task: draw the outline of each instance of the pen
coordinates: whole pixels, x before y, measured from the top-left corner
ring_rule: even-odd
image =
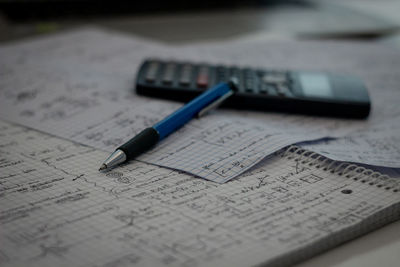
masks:
[[[216,107],[220,104],[237,90],[237,79],[233,78],[227,83],[221,83],[207,90],[173,113],[151,127],[145,129],[127,142],[119,147],[104,161],[99,170],[102,171],[111,168],[136,157],[148,150],[160,141],[181,127],[186,123],[196,116],[201,117],[210,110]]]

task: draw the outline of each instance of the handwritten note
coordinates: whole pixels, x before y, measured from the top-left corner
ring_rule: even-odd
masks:
[[[280,127],[275,127],[276,124],[266,125],[261,125],[251,120],[227,119],[222,121],[219,116],[212,116],[202,119],[207,121],[206,123],[202,121],[195,121],[181,131],[179,134],[171,136],[168,141],[160,144],[149,152],[138,158],[139,160],[163,166],[172,166],[176,169],[182,170],[219,183],[223,183],[231,179],[254,165],[268,155],[280,149],[289,145],[303,140],[319,138],[323,133],[328,134],[323,128],[316,134],[298,129],[294,126],[290,131],[284,133]],[[207,128],[201,127],[206,124]]]
[[[389,50],[382,51],[375,47],[366,45],[301,43],[269,44],[238,42],[194,46],[168,47],[137,38],[129,38],[123,35],[94,29],[85,29],[29,42],[0,47],[0,54],[6,67],[0,70],[0,117],[11,121],[110,152],[145,127],[149,126],[174,110],[182,104],[139,97],[134,94],[134,72],[144,57],[169,57],[188,60],[205,60],[211,62],[238,63],[270,68],[311,69],[346,72],[358,75],[365,80],[370,90],[374,106],[369,121],[359,121],[308,117],[282,114],[271,114],[252,112],[218,111],[202,120],[194,121],[170,137],[148,154],[142,156],[140,160],[174,169],[179,169],[218,182],[224,182],[245,171],[268,155],[289,144],[327,137],[338,137],[372,127],[379,121],[391,119],[395,114],[389,110],[400,101],[399,93],[394,91],[393,86],[399,83],[396,67],[388,66],[386,58],[397,59],[399,53]],[[376,68],[363,67],[372,56]],[[381,153],[386,159],[392,155]],[[310,53],[314,55],[313,60],[309,60]]]
[[[357,227],[366,219],[377,227],[371,220],[377,214],[376,222],[382,222],[382,216],[389,207],[393,214],[398,214],[398,193],[340,176],[291,159],[291,154],[279,154],[264,161],[251,171],[228,183],[218,184],[179,172],[136,161],[107,173],[98,173],[95,168],[107,153],[8,123],[0,122],[0,239],[0,266],[7,266],[144,266],[251,266],[263,263],[271,265],[292,263],[302,258],[296,252],[300,247],[311,256],[330,246],[334,246],[343,240],[335,238],[326,243],[327,238],[338,233],[346,233],[346,239],[360,235],[365,227]],[[398,186],[398,180],[392,180],[392,187]]]
[[[400,119],[399,118],[384,122],[374,128],[349,135],[342,138],[307,144],[300,145],[305,148],[316,152],[335,160],[367,164],[371,165],[395,168],[400,168]]]
[[[345,138],[334,141],[319,143],[315,143],[307,148],[318,152],[337,160],[349,161],[388,167],[400,167],[398,144],[398,130],[384,125],[399,125],[400,110],[398,106],[400,99],[400,91],[398,90],[400,82],[400,57],[398,50],[385,48],[379,45],[345,42],[266,42],[262,40],[239,40],[211,45],[200,45],[187,47],[188,51],[192,49],[204,55],[217,55],[217,61],[223,58],[225,63],[257,66],[274,69],[304,69],[313,70],[317,69],[328,72],[347,73],[358,76],[365,82],[372,102],[372,109],[368,120],[364,122],[356,122],[352,125],[340,122],[336,125],[336,129],[331,132],[338,137],[338,129],[348,129],[347,133],[342,133]],[[273,115],[260,115],[252,113],[248,117],[266,118],[271,119]],[[285,126],[290,129],[291,124],[284,120]],[[315,121],[323,126],[325,121]],[[305,126],[308,127],[310,121],[306,120]],[[293,122],[298,118],[293,115]],[[274,120],[281,120],[278,116]]]

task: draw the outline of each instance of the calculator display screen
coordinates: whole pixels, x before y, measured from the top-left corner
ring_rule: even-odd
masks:
[[[309,73],[303,72],[299,74],[299,78],[303,93],[305,96],[314,97],[329,98],[333,97],[333,94],[328,77],[328,76],[322,74],[314,73]]]

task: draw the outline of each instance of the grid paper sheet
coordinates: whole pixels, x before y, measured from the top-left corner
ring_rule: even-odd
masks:
[[[311,150],[330,158],[334,160],[338,160],[348,162],[361,162],[370,165],[378,165],[383,164],[384,166],[396,168],[400,161],[400,115],[397,118],[390,121],[385,121],[369,129],[351,134],[339,139],[330,139],[322,141],[306,143],[300,145],[306,149]]]
[[[119,169],[104,173],[96,172],[98,163],[107,153],[8,123],[0,121],[0,225],[0,266],[9,266],[211,266],[252,266],[263,263],[272,265],[285,260],[296,261],[296,251],[308,248],[307,256],[317,254],[320,241],[328,248],[359,234],[362,229],[372,229],[394,220],[399,213],[400,194],[393,191],[399,180],[391,180],[392,189],[382,188],[334,174],[294,160],[289,157],[273,156],[259,164],[255,169],[223,185],[200,179],[175,171],[136,161]],[[343,232],[347,233],[345,237],[333,236]]]
[[[89,28],[38,39],[28,42],[0,47],[0,55],[3,65],[0,69],[0,117],[21,124],[103,150],[110,152],[146,127],[150,126],[178,108],[180,104],[135,96],[132,92],[134,85],[134,72],[145,57],[165,57],[198,61],[238,63],[268,68],[319,69],[356,74],[366,81],[373,96],[373,112],[367,121],[318,118],[281,114],[270,114],[253,112],[217,111],[212,115],[191,123],[165,140],[161,146],[140,159],[146,162],[184,171],[218,182],[224,182],[240,174],[273,152],[292,143],[328,137],[337,137],[374,128],[377,122],[390,121],[396,117],[397,104],[400,100],[400,94],[394,91],[399,78],[397,66],[387,66],[388,58],[397,58],[399,54],[389,50],[382,51],[374,47],[351,44],[324,44],[308,43],[266,44],[239,42],[195,46],[171,47],[160,45],[138,38],[127,37],[123,35]],[[328,147],[322,142],[315,150],[328,155],[351,155],[351,161],[399,168],[398,162],[392,159],[398,156],[398,151],[383,151],[374,159],[359,158],[345,151],[346,146]],[[372,154],[377,149],[367,142],[360,142],[353,150],[362,148]],[[378,69],[361,68],[372,56]],[[389,147],[395,139],[387,138],[384,145]],[[311,52],[315,56],[312,62],[306,59]],[[259,61],[261,52],[267,60]],[[287,57],[285,51],[291,51],[292,57]],[[200,132],[210,140],[199,137]],[[226,127],[224,132],[214,130]]]

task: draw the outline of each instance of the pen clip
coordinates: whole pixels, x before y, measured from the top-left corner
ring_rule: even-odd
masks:
[[[224,101],[229,97],[235,93],[233,92],[235,91],[231,90],[229,91],[215,100],[198,112],[197,117],[197,118],[201,118],[202,117],[212,110],[218,107]]]

